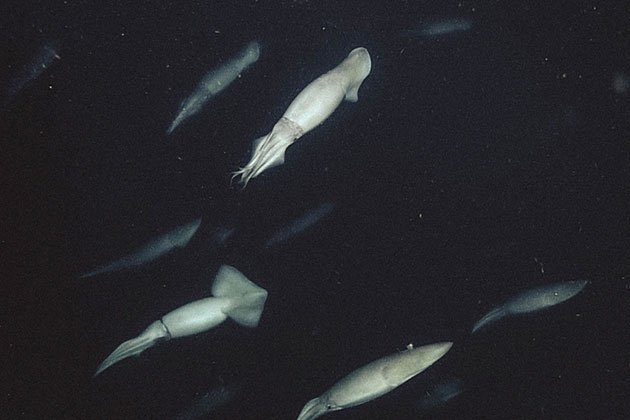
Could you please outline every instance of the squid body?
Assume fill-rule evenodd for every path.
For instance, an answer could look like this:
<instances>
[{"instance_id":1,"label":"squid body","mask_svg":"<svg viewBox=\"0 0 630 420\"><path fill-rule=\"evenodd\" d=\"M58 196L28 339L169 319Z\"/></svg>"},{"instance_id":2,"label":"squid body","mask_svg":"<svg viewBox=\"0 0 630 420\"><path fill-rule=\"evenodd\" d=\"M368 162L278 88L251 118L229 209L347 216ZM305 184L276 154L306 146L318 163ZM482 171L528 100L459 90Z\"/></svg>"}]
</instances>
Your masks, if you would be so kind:
<instances>
[{"instance_id":1,"label":"squid body","mask_svg":"<svg viewBox=\"0 0 630 420\"><path fill-rule=\"evenodd\" d=\"M358 99L358 89L371 70L371 61L369 53L365 48L360 47L351 51L345 59L336 67L313 81L302 90L289 106L282 117L274 126L270 133L253 141L251 160L246 166L233 173L233 177L240 176L239 182L245 186L251 178L255 178L267 169L284 163L285 149L303 135L324 122L340 104L344 99L355 103Z\"/></svg>"},{"instance_id":2,"label":"squid body","mask_svg":"<svg viewBox=\"0 0 630 420\"><path fill-rule=\"evenodd\" d=\"M181 226L172 231L161 236L149 242L132 253L95 270L80 276L83 278L99 275L108 272L116 271L140 265L154 260L162 256L176 248L181 248L185 247L194 235L201 224L201 217L189 223Z\"/></svg>"},{"instance_id":3,"label":"squid body","mask_svg":"<svg viewBox=\"0 0 630 420\"><path fill-rule=\"evenodd\" d=\"M169 127L167 131L167 135L172 133L178 125L190 117L200 112L205 103L227 87L244 71L251 65L257 61L260 55L260 46L258 42L252 41L245 46L235 57L225 62L209 72L199 83L197 87L186 99L181 102L178 114Z\"/></svg>"},{"instance_id":4,"label":"squid body","mask_svg":"<svg viewBox=\"0 0 630 420\"><path fill-rule=\"evenodd\" d=\"M55 47L55 43L51 43L40 47L30 62L23 67L22 71L9 81L2 104L2 106L7 106L22 89L28 84L39 77L55 60L60 58Z\"/></svg>"},{"instance_id":5,"label":"squid body","mask_svg":"<svg viewBox=\"0 0 630 420\"><path fill-rule=\"evenodd\" d=\"M224 264L219 270L215 278L212 288L212 297L191 302L172 311L150 325L137 337L123 343L114 350L99 366L94 376L116 363L130 356L137 355L161 341L197 334L208 330L220 324L229 317L239 324L248 327L256 327L259 322L267 296L267 291L261 288L249 280L235 268Z\"/></svg>"},{"instance_id":6,"label":"squid body","mask_svg":"<svg viewBox=\"0 0 630 420\"><path fill-rule=\"evenodd\" d=\"M588 281L569 281L566 282L544 285L519 294L502 305L492 310L480 319L473 327L472 332L473 333L488 324L496 321L506 316L538 311L561 303L577 295L586 285Z\"/></svg>"},{"instance_id":7,"label":"squid body","mask_svg":"<svg viewBox=\"0 0 630 420\"><path fill-rule=\"evenodd\" d=\"M446 354L452 346L453 342L443 342L417 347L409 346L407 350L381 358L358 369L343 378L322 395L309 401L304 407L296 420L310 420L315 419L327 413L362 404L386 394L412 378L426 369Z\"/></svg>"},{"instance_id":8,"label":"squid body","mask_svg":"<svg viewBox=\"0 0 630 420\"><path fill-rule=\"evenodd\" d=\"M265 247L271 247L287 241L292 237L304 231L325 217L333 211L334 206L331 202L326 202L310 210L303 215L278 231L265 242Z\"/></svg>"}]
</instances>

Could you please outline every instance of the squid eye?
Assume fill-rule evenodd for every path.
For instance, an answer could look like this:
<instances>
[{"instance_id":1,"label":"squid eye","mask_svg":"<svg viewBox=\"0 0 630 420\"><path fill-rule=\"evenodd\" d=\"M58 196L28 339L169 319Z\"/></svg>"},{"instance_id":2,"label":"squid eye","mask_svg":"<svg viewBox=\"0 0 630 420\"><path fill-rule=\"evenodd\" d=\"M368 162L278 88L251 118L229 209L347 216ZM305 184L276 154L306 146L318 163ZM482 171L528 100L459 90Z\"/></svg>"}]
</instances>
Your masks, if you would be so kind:
<instances>
[{"instance_id":1,"label":"squid eye","mask_svg":"<svg viewBox=\"0 0 630 420\"><path fill-rule=\"evenodd\" d=\"M326 408L329 410L332 409L332 405L331 404L327 404Z\"/></svg>"}]
</instances>

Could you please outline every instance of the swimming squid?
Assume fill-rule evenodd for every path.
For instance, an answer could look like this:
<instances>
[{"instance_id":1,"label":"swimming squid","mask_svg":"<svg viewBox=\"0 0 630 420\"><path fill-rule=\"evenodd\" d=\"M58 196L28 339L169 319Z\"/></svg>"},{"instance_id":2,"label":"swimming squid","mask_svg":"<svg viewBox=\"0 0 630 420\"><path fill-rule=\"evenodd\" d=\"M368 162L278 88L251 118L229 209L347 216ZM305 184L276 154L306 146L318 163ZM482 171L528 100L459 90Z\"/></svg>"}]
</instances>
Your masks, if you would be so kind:
<instances>
[{"instance_id":1,"label":"swimming squid","mask_svg":"<svg viewBox=\"0 0 630 420\"><path fill-rule=\"evenodd\" d=\"M333 204L329 202L325 202L317 207L311 209L299 218L293 221L293 222L279 230L265 242L265 247L271 247L277 245L286 241L290 238L304 231L332 212L334 208Z\"/></svg>"},{"instance_id":2,"label":"swimming squid","mask_svg":"<svg viewBox=\"0 0 630 420\"><path fill-rule=\"evenodd\" d=\"M424 37L438 37L465 31L472 29L472 21L464 18L450 18L452 19L434 20L430 20L422 23L416 26L412 29L406 30L401 34L409 38Z\"/></svg>"},{"instance_id":3,"label":"swimming squid","mask_svg":"<svg viewBox=\"0 0 630 420\"><path fill-rule=\"evenodd\" d=\"M258 325L267 297L267 291L254 284L235 268L227 265L222 265L219 269L212 286L212 297L191 302L172 311L150 325L137 337L124 342L113 351L100 365L96 371L95 376L114 364L130 356L138 355L159 342L192 335L204 332L222 323L228 318L243 326L252 328Z\"/></svg>"},{"instance_id":4,"label":"swimming squid","mask_svg":"<svg viewBox=\"0 0 630 420\"><path fill-rule=\"evenodd\" d=\"M88 273L82 275L81 278L96 276L107 272L111 272L133 267L152 261L166 254L176 248L181 248L185 247L194 235L201 224L201 217L191 222L181 226L149 242L140 248L130 254Z\"/></svg>"},{"instance_id":5,"label":"swimming squid","mask_svg":"<svg viewBox=\"0 0 630 420\"><path fill-rule=\"evenodd\" d=\"M24 87L31 82L36 79L53 63L55 59L60 59L54 42L40 47L30 62L23 67L21 72L11 79L6 90L4 98L2 102L2 107L7 106L20 91Z\"/></svg>"},{"instance_id":6,"label":"swimming squid","mask_svg":"<svg viewBox=\"0 0 630 420\"><path fill-rule=\"evenodd\" d=\"M464 388L463 381L457 377L453 377L437 384L431 390L426 392L420 400L419 407L423 409L431 409L442 405L446 403L461 394Z\"/></svg>"},{"instance_id":7,"label":"swimming squid","mask_svg":"<svg viewBox=\"0 0 630 420\"><path fill-rule=\"evenodd\" d=\"M181 102L178 114L169 127L167 131L167 135L172 133L179 124L190 117L200 112L205 103L229 86L235 80L251 65L257 61L260 55L260 46L258 42L252 41L246 45L238 55L222 64L208 73L204 77L199 83L197 87L186 99Z\"/></svg>"},{"instance_id":8,"label":"swimming squid","mask_svg":"<svg viewBox=\"0 0 630 420\"><path fill-rule=\"evenodd\" d=\"M472 334L489 323L494 322L506 316L538 311L563 302L578 294L586 285L588 281L569 281L567 282L557 283L540 286L520 294L498 307L492 310L480 319L473 327Z\"/></svg>"},{"instance_id":9,"label":"swimming squid","mask_svg":"<svg viewBox=\"0 0 630 420\"><path fill-rule=\"evenodd\" d=\"M273 167L284 163L286 149L299 138L325 121L341 103L344 99L350 102L356 102L358 98L358 89L371 70L371 61L369 53L365 48L360 47L351 51L348 55L339 65L313 81L303 89L291 103L281 118L274 126L271 132L253 141L251 160L247 165L234 172L232 178L240 176L239 182L246 186L249 180L256 177L266 170Z\"/></svg>"},{"instance_id":10,"label":"swimming squid","mask_svg":"<svg viewBox=\"0 0 630 420\"><path fill-rule=\"evenodd\" d=\"M342 379L320 396L309 401L304 407L296 420L313 420L329 412L359 405L377 398L391 391L428 368L447 353L452 346L453 342L442 342L418 347L408 346L406 350L401 352L384 357L354 371Z\"/></svg>"}]
</instances>

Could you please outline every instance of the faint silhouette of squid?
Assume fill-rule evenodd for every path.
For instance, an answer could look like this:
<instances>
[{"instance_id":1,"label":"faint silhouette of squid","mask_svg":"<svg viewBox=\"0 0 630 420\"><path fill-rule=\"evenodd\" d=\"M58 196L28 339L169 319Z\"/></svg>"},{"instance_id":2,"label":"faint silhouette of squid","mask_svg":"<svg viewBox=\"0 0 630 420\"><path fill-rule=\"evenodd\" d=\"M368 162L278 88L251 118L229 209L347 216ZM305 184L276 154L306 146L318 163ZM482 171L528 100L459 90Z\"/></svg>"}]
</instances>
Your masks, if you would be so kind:
<instances>
[{"instance_id":1,"label":"faint silhouette of squid","mask_svg":"<svg viewBox=\"0 0 630 420\"><path fill-rule=\"evenodd\" d=\"M286 241L290 238L304 231L325 217L333 211L334 207L333 203L326 202L316 207L311 209L299 218L295 220L288 225L279 230L265 242L265 247L271 247L277 245Z\"/></svg>"},{"instance_id":2,"label":"faint silhouette of squid","mask_svg":"<svg viewBox=\"0 0 630 420\"><path fill-rule=\"evenodd\" d=\"M431 409L442 405L461 394L464 388L463 381L458 378L453 377L434 386L431 390L426 392L421 399L419 405L423 409Z\"/></svg>"},{"instance_id":3,"label":"faint silhouette of squid","mask_svg":"<svg viewBox=\"0 0 630 420\"><path fill-rule=\"evenodd\" d=\"M154 260L176 248L182 248L186 246L201 224L201 217L195 220L151 241L136 251L104 266L81 276L83 278L99 275L108 272L116 271L140 265Z\"/></svg>"},{"instance_id":4,"label":"faint silhouette of squid","mask_svg":"<svg viewBox=\"0 0 630 420\"><path fill-rule=\"evenodd\" d=\"M232 178L240 176L239 182L246 186L249 180L256 177L266 170L273 167L284 163L285 152L288 147L303 135L319 125L328 118L344 99L355 103L358 99L358 89L371 70L371 61L369 53L365 48L360 47L351 51L345 59L336 67L313 81L302 90L289 106L282 117L274 126L271 132L267 135L254 140L251 159L246 166L234 172Z\"/></svg>"},{"instance_id":5,"label":"faint silhouette of squid","mask_svg":"<svg viewBox=\"0 0 630 420\"><path fill-rule=\"evenodd\" d=\"M171 134L179 124L200 111L205 103L220 92L226 88L244 71L252 64L256 62L260 55L260 46L258 42L252 41L235 57L220 65L208 73L204 77L199 83L197 87L186 99L181 102L178 114L167 130L167 134Z\"/></svg>"},{"instance_id":6,"label":"faint silhouette of squid","mask_svg":"<svg viewBox=\"0 0 630 420\"><path fill-rule=\"evenodd\" d=\"M437 37L452 34L469 30L472 28L472 21L464 18L450 18L452 19L432 20L427 21L415 26L414 28L403 31L402 35L408 38L425 37Z\"/></svg>"},{"instance_id":7,"label":"faint silhouette of squid","mask_svg":"<svg viewBox=\"0 0 630 420\"><path fill-rule=\"evenodd\" d=\"M176 420L192 420L205 417L211 412L231 401L239 391L239 386L233 385L222 385L207 392L186 410L177 415Z\"/></svg>"},{"instance_id":8,"label":"faint silhouette of squid","mask_svg":"<svg viewBox=\"0 0 630 420\"><path fill-rule=\"evenodd\" d=\"M2 102L3 107L9 104L22 89L26 85L37 78L52 64L55 59L61 59L52 43L41 47L40 47L29 63L24 66L21 72L17 74L14 78L10 80L5 92L5 97Z\"/></svg>"}]
</instances>

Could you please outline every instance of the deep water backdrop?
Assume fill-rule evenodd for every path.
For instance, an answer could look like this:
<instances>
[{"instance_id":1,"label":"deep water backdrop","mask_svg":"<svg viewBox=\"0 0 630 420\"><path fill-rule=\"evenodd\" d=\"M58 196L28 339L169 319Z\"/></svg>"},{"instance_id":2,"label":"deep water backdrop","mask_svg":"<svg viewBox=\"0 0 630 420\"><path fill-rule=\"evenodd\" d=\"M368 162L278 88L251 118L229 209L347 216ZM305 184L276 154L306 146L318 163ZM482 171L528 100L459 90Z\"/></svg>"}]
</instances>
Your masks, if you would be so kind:
<instances>
[{"instance_id":1,"label":"deep water backdrop","mask_svg":"<svg viewBox=\"0 0 630 420\"><path fill-rule=\"evenodd\" d=\"M331 419L629 419L630 383L630 12L626 2L474 1L144 1L7 1L0 6L0 246L1 417L16 419L295 419L306 402L358 367L412 345L453 340L453 349L431 368L386 396L360 406L325 415ZM354 48L362 46L370 52L373 70L360 89L358 103L344 103L321 125L288 148L285 163L250 181L245 189L230 183L230 174L249 160L252 141L270 131L294 97L312 80L337 65ZM270 293L258 328L248 329L229 321L205 333L160 344L93 377L96 367L119 345L168 312L188 302L208 296L214 275L221 264L231 264ZM194 116L166 135L180 105L208 71L232 57L251 39L261 43L261 58ZM471 336L470 329L488 311L517 294L542 284L588 279L587 288L571 300L545 311L504 319ZM143 266L84 279L78 277L200 216L203 223L188 245ZM276 232L324 202L335 208L310 228L271 248L264 245ZM452 378L463 387L460 395L430 409L420 403L437 385ZM423 36L423 25L447 20L470 23L451 33Z\"/></svg>"}]
</instances>

